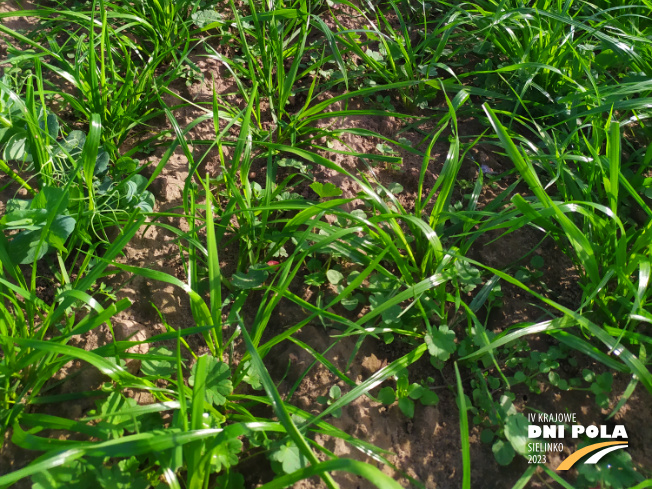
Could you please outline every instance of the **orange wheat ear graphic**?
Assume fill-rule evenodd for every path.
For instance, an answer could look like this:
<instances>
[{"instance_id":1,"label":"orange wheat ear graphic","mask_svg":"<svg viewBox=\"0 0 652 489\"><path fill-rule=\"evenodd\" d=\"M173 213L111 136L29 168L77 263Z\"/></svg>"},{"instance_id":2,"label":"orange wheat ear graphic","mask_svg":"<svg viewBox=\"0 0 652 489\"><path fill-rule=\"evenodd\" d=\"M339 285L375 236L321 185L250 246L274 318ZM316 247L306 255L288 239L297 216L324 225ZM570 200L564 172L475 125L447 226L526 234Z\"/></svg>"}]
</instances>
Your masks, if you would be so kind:
<instances>
[{"instance_id":1,"label":"orange wheat ear graphic","mask_svg":"<svg viewBox=\"0 0 652 489\"><path fill-rule=\"evenodd\" d=\"M611 442L603 442L590 445L575 452L562 462L556 469L557 471L568 470L580 459L586 455L595 451L601 450L585 462L586 463L593 464L598 462L602 457L614 450L627 447L627 442L619 441L613 441Z\"/></svg>"}]
</instances>

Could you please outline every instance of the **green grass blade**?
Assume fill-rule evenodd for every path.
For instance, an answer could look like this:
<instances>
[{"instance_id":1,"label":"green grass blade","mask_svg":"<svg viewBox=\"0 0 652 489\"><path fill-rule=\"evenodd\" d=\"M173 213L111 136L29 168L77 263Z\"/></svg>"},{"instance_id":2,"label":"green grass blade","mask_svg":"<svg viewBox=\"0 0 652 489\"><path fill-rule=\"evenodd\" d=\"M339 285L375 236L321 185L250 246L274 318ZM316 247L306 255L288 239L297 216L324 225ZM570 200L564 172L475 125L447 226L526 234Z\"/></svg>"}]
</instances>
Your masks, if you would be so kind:
<instances>
[{"instance_id":1,"label":"green grass blade","mask_svg":"<svg viewBox=\"0 0 652 489\"><path fill-rule=\"evenodd\" d=\"M206 195L206 241L208 260L209 282L210 309L213 323L220 360L222 356L223 341L222 328L222 318L221 314L222 300L221 284L222 280L218 252L218 247L216 238L213 213L212 198L208 185L209 178L207 174L204 184Z\"/></svg>"},{"instance_id":2,"label":"green grass blade","mask_svg":"<svg viewBox=\"0 0 652 489\"><path fill-rule=\"evenodd\" d=\"M454 364L457 384L457 397L460 420L461 450L463 463L462 486L463 489L471 489L471 461L469 435L469 430L467 413L467 409L464 391L457 363L456 361Z\"/></svg>"},{"instance_id":3,"label":"green grass blade","mask_svg":"<svg viewBox=\"0 0 652 489\"><path fill-rule=\"evenodd\" d=\"M607 186L607 192L611 209L615 215L618 215L618 202L619 186L620 172L621 154L620 125L614 121L609 124L607 144L607 155L609 163L609 179L606 180Z\"/></svg>"},{"instance_id":4,"label":"green grass blade","mask_svg":"<svg viewBox=\"0 0 652 489\"><path fill-rule=\"evenodd\" d=\"M89 132L86 138L82 152L83 156L83 161L82 166L84 175L84 179L88 193L88 210L93 211L95 207L95 201L93 181L95 168L100 142L102 131L102 122L99 114L93 113L91 117Z\"/></svg>"},{"instance_id":5,"label":"green grass blade","mask_svg":"<svg viewBox=\"0 0 652 489\"><path fill-rule=\"evenodd\" d=\"M343 471L351 473L366 479L379 489L400 489L402 486L375 467L369 464L362 462L345 458L338 458L307 467L286 475L278 477L272 481L263 485L260 489L281 489L293 486L300 481L316 475L323 476L334 471Z\"/></svg>"}]
</instances>

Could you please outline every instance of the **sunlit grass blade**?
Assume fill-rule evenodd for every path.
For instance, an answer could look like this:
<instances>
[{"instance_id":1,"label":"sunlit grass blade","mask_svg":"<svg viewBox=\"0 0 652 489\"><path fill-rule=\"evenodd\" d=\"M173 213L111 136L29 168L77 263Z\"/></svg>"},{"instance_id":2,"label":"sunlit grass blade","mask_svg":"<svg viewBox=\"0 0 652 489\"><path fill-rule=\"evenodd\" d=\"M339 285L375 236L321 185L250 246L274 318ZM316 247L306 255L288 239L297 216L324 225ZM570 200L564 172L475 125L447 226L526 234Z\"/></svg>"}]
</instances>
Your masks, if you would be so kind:
<instances>
[{"instance_id":1,"label":"sunlit grass blade","mask_svg":"<svg viewBox=\"0 0 652 489\"><path fill-rule=\"evenodd\" d=\"M209 178L207 174L204 186L206 193L206 243L208 255L208 259L210 298L210 305L219 356L221 358L223 345L221 309L222 305L221 277L221 273L218 254L218 244L216 239L213 215L213 209L211 196L208 185Z\"/></svg>"},{"instance_id":2,"label":"sunlit grass blade","mask_svg":"<svg viewBox=\"0 0 652 489\"><path fill-rule=\"evenodd\" d=\"M604 180L608 183L607 188L607 192L611 209L615 216L618 214L618 202L621 161L620 126L617 122L610 122L608 130L607 147L607 156L609 163L609 178Z\"/></svg>"},{"instance_id":3,"label":"sunlit grass blade","mask_svg":"<svg viewBox=\"0 0 652 489\"><path fill-rule=\"evenodd\" d=\"M462 477L462 489L471 489L471 457L470 450L469 431L466 400L460 374L457 363L454 364L457 384L457 397L460 421L460 431L463 472Z\"/></svg>"},{"instance_id":4,"label":"sunlit grass blade","mask_svg":"<svg viewBox=\"0 0 652 489\"><path fill-rule=\"evenodd\" d=\"M93 178L95 174L95 167L99 148L102 129L101 119L99 114L92 114L90 124L89 131L84 143L83 152L83 161L82 166L84 179L88 193L88 207L91 212L95 207L95 200L93 182Z\"/></svg>"}]
</instances>

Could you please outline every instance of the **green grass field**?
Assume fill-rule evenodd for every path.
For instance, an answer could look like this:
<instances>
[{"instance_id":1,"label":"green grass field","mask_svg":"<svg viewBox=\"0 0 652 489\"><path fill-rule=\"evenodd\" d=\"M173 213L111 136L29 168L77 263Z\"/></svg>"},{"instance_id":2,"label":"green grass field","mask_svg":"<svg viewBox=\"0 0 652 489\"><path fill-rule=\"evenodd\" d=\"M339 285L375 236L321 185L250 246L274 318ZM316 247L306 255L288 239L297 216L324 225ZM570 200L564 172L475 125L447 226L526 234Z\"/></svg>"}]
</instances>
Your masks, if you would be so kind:
<instances>
[{"instance_id":1,"label":"green grass field","mask_svg":"<svg viewBox=\"0 0 652 489\"><path fill-rule=\"evenodd\" d=\"M652 4L649 0L483 1L449 3L442 0L314 1L118 0L19 2L0 2L0 359L0 487L69 488L428 487L652 488L652 464L649 459L652 345L652 129ZM528 439L529 414L575 412L581 425L625 425L630 445L593 464L578 463L571 471L556 471L559 462L581 447L609 439L566 436L563 454L534 449Z\"/></svg>"}]
</instances>

